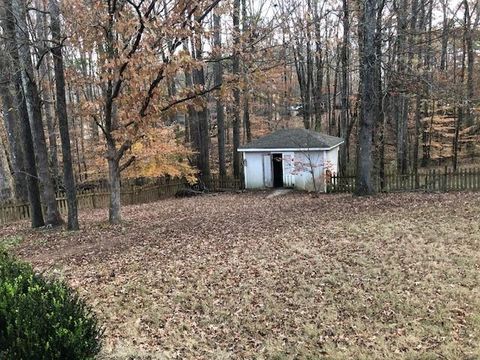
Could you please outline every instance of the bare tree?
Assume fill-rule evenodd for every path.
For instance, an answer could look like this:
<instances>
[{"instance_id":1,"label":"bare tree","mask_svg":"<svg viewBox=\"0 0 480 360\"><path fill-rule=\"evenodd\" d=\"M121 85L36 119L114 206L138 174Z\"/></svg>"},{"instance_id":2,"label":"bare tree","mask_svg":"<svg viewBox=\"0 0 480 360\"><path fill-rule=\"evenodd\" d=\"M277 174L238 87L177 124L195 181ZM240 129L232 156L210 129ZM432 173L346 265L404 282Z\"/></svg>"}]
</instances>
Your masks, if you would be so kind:
<instances>
[{"instance_id":1,"label":"bare tree","mask_svg":"<svg viewBox=\"0 0 480 360\"><path fill-rule=\"evenodd\" d=\"M341 79L340 83L341 101L341 112L339 126L339 136L344 139L344 143L340 149L339 169L341 174L345 174L347 167L348 155L350 143L350 115L349 108L350 110L349 91L349 59L350 23L350 17L349 0L343 0L343 15L342 19L343 27L343 35L340 58L341 58Z\"/></svg>"},{"instance_id":2,"label":"bare tree","mask_svg":"<svg viewBox=\"0 0 480 360\"><path fill-rule=\"evenodd\" d=\"M18 51L21 68L22 82L29 116L32 127L32 132L38 168L38 172L42 187L42 199L45 204L47 209L46 213L45 224L52 226L57 226L63 223L57 204L54 184L49 169L48 155L42 117L41 102L33 68L28 30L26 19L25 4L22 0L12 0L12 7L16 22L16 29L15 33L18 45Z\"/></svg>"},{"instance_id":3,"label":"bare tree","mask_svg":"<svg viewBox=\"0 0 480 360\"><path fill-rule=\"evenodd\" d=\"M63 176L67 199L68 213L67 228L70 230L79 230L76 191L71 152L70 145L70 136L68 123L66 97L65 92L65 81L62 48L62 41L60 21L60 14L58 4L56 0L49 0L49 7L51 18L51 29L53 41L53 46L51 50L53 57L55 77L56 93L56 109L59 125L62 146L63 168Z\"/></svg>"},{"instance_id":4,"label":"bare tree","mask_svg":"<svg viewBox=\"0 0 480 360\"><path fill-rule=\"evenodd\" d=\"M196 164L200 172L201 179L208 182L210 178L209 149L210 142L209 131L209 126L208 111L206 101L202 101L200 108L197 112L196 123L197 127L195 129L198 133L194 140L194 145L197 152L196 160ZM193 57L197 60L201 61L203 56L202 51L202 39L198 30L192 38L192 47ZM193 70L193 83L203 89L204 89L206 84L205 77L204 68L202 64ZM199 23L197 19L195 20Z\"/></svg>"},{"instance_id":5,"label":"bare tree","mask_svg":"<svg viewBox=\"0 0 480 360\"><path fill-rule=\"evenodd\" d=\"M240 157L238 151L240 144L240 124L241 120L240 111L241 105L240 88L236 85L233 91L234 98L233 111L233 151L232 155L233 159L233 173L235 178L240 178ZM233 12L232 16L233 20L233 69L233 73L238 79L240 76L240 49L241 43L240 36L241 38L240 29L240 0L234 0L233 5Z\"/></svg>"},{"instance_id":6,"label":"bare tree","mask_svg":"<svg viewBox=\"0 0 480 360\"><path fill-rule=\"evenodd\" d=\"M22 143L17 111L15 111L15 104L11 89L11 85L13 81L10 74L13 70L7 60L7 49L2 47L0 55L0 96L3 109L3 118L6 131L9 148L9 155L15 190L15 198L23 202L28 201L28 196L27 183L25 175L24 160L24 156L22 148Z\"/></svg>"},{"instance_id":7,"label":"bare tree","mask_svg":"<svg viewBox=\"0 0 480 360\"><path fill-rule=\"evenodd\" d=\"M374 189L372 179L373 160L372 157L372 138L375 119L375 102L371 100L375 99L375 66L376 58L375 37L377 0L363 0L362 30L363 38L359 40L362 42L361 65L362 88L361 97L361 107L362 115L360 119L360 126L358 144L357 175L355 194L361 196L374 194Z\"/></svg>"},{"instance_id":8,"label":"bare tree","mask_svg":"<svg viewBox=\"0 0 480 360\"><path fill-rule=\"evenodd\" d=\"M219 173L222 178L226 176L225 146L225 121L224 104L221 96L217 96L216 102L217 122L218 151L219 163ZM221 30L221 17L217 14L213 14L214 26L214 45L217 52L217 58L214 67L214 77L215 85L218 86L223 83L223 65L221 61L222 53Z\"/></svg>"},{"instance_id":9,"label":"bare tree","mask_svg":"<svg viewBox=\"0 0 480 360\"><path fill-rule=\"evenodd\" d=\"M20 130L22 141L22 147L24 158L24 164L30 208L30 212L31 224L33 228L40 227L45 224L43 216L37 172L35 155L28 111L23 89L20 61L19 57L14 18L12 4L10 0L3 0L2 3L3 12L2 27L5 34L5 47L11 59L11 65L14 75L12 80L15 93L15 104L18 110L18 117L20 124Z\"/></svg>"}]
</instances>

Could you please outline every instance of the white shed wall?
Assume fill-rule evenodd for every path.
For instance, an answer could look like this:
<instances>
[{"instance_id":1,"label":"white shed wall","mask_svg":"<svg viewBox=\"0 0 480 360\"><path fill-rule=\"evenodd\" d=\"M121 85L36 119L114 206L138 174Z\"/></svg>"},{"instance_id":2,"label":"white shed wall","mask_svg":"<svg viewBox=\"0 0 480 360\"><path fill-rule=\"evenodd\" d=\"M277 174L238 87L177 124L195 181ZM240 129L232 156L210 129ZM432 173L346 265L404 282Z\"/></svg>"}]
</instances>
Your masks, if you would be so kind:
<instances>
[{"instance_id":1,"label":"white shed wall","mask_svg":"<svg viewBox=\"0 0 480 360\"><path fill-rule=\"evenodd\" d=\"M246 189L264 188L264 174L263 153L249 153L245 152L244 155L244 164L245 182Z\"/></svg>"},{"instance_id":2,"label":"white shed wall","mask_svg":"<svg viewBox=\"0 0 480 360\"><path fill-rule=\"evenodd\" d=\"M310 152L295 152L295 186L296 188L308 191L324 191L324 173L325 151L314 151Z\"/></svg>"},{"instance_id":3,"label":"white shed wall","mask_svg":"<svg viewBox=\"0 0 480 360\"><path fill-rule=\"evenodd\" d=\"M338 147L328 151L313 151L283 152L283 178L285 187L293 186L298 189L309 191L326 191L325 176L325 172L328 168L332 173L338 173ZM245 185L247 189L257 189L273 187L272 159L271 154L279 151L270 152L266 151L264 152L243 152L244 162ZM312 178L312 167L314 173ZM313 182L315 178L315 186Z\"/></svg>"},{"instance_id":4,"label":"white shed wall","mask_svg":"<svg viewBox=\"0 0 480 360\"><path fill-rule=\"evenodd\" d=\"M326 167L326 169L329 169L332 173L333 174L338 174L338 163L339 147L335 147L337 148L332 149L327 152Z\"/></svg>"}]
</instances>

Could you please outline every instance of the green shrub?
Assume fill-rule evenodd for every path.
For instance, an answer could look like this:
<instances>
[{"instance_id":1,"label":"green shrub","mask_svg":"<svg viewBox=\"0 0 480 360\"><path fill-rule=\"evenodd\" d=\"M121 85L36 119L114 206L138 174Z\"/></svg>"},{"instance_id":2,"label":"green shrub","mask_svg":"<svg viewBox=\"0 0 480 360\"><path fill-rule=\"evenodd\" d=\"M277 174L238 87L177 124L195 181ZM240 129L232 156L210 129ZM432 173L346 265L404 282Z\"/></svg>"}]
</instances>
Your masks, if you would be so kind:
<instances>
[{"instance_id":1,"label":"green shrub","mask_svg":"<svg viewBox=\"0 0 480 360\"><path fill-rule=\"evenodd\" d=\"M63 283L59 281L50 281L35 273L29 265L15 260L4 251L0 249L0 359L73 359L93 359L100 349L101 330L94 315L76 293Z\"/></svg>"}]
</instances>

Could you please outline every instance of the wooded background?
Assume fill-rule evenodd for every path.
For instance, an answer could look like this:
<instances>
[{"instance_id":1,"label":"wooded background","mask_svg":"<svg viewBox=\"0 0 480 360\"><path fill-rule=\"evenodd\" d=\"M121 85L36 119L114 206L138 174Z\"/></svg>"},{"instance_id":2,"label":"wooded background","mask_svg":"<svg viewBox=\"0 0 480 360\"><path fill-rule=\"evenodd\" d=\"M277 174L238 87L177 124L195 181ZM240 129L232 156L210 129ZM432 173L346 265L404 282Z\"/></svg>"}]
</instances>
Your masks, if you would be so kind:
<instances>
[{"instance_id":1,"label":"wooded background","mask_svg":"<svg viewBox=\"0 0 480 360\"><path fill-rule=\"evenodd\" d=\"M340 177L355 173L357 194L374 193L374 185L392 174L418 176L419 170L450 166L455 173L459 165L476 164L478 149L478 41L479 1L417 0L257 0L103 0L99 1L83 0L0 0L0 103L3 109L0 130L0 200L29 203L33 227L63 223L54 194L65 191L68 202L68 228L78 228L76 193L99 180L108 182L111 223L121 222L121 178L170 176L194 182L199 178L206 182L212 176L240 178L242 166L237 150L240 145L276 129L287 127L303 127L341 137L346 141L340 152Z\"/></svg>"}]
</instances>

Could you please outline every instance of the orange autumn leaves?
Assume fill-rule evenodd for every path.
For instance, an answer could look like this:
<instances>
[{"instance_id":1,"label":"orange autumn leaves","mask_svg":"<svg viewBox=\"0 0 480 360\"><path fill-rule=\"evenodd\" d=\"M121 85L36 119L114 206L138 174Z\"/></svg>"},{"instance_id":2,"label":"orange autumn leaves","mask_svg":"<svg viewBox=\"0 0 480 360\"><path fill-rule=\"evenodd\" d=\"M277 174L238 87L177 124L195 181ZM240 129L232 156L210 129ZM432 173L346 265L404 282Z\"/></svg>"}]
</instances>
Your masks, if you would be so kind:
<instances>
[{"instance_id":1,"label":"orange autumn leaves","mask_svg":"<svg viewBox=\"0 0 480 360\"><path fill-rule=\"evenodd\" d=\"M64 8L66 28L69 34L67 47L74 53L78 51L88 53L91 71L86 73L75 61L66 69L70 85L77 91L77 101L69 105L71 113L83 119L84 123L97 122L104 136L100 136L98 141L91 141L86 152L86 159L91 176L105 177L107 168L105 158L106 151L105 138L109 136L114 138L118 148L123 144L132 143L120 163L121 167L131 159L135 159L125 171L122 176L158 176L167 175L192 179L196 172L190 165L188 158L192 153L179 137L178 125L168 123L171 115L185 106L169 106L178 99L168 91L168 87L175 79L180 71L199 65L187 54L170 49L168 39L177 39L190 35L193 30L179 26L183 20L180 10L173 8L167 13L145 18L140 21L133 7L123 6L116 11L113 20L108 16L107 2L65 1ZM105 107L107 99L104 95L110 84L115 84L120 78L122 82L118 95L114 100L112 128L107 128L103 121ZM139 26L145 26L137 50L132 52L132 42L136 41ZM152 90L150 84L161 74L160 84ZM87 87L91 87L95 90L88 92ZM141 5L138 10L146 12ZM110 27L110 20L115 23Z\"/></svg>"}]
</instances>

